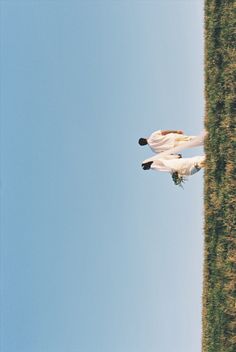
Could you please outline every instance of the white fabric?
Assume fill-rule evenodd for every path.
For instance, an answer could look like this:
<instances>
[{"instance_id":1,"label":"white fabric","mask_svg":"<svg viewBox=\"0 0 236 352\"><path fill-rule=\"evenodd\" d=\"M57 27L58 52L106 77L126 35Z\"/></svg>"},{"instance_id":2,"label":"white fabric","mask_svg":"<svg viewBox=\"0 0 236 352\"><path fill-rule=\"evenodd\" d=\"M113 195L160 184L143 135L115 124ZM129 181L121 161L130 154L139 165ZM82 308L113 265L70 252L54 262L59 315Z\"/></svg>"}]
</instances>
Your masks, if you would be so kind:
<instances>
[{"instance_id":1,"label":"white fabric","mask_svg":"<svg viewBox=\"0 0 236 352\"><path fill-rule=\"evenodd\" d=\"M199 171L199 163L203 162L205 160L205 156L197 156L188 158L172 159L165 159L164 157L160 159L156 159L151 166L151 169L157 170L158 171L174 173L172 172L178 172L179 176L187 176L192 175L198 171Z\"/></svg>"},{"instance_id":2,"label":"white fabric","mask_svg":"<svg viewBox=\"0 0 236 352\"><path fill-rule=\"evenodd\" d=\"M189 136L181 134L173 133L171 133L164 135L161 134L161 130L160 130L153 132L147 140L148 144L152 150L156 153L160 153L162 152L178 146L182 144L192 140L196 136Z\"/></svg>"},{"instance_id":3,"label":"white fabric","mask_svg":"<svg viewBox=\"0 0 236 352\"><path fill-rule=\"evenodd\" d=\"M203 146L205 137L206 137L207 133L205 130L200 134L200 135L193 138L193 139L178 146L165 151L149 158L142 162L144 163L152 161L163 158L164 157L165 159L167 155L176 154L180 152L185 149L196 147Z\"/></svg>"}]
</instances>

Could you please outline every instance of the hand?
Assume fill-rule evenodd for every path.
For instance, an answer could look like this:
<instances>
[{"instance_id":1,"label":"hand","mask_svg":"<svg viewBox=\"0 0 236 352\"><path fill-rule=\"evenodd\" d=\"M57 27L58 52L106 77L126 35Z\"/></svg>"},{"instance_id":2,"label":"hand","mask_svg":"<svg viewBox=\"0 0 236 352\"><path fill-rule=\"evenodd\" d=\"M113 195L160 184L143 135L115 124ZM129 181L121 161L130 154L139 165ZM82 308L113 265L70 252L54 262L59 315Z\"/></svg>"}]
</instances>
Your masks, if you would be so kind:
<instances>
[{"instance_id":1,"label":"hand","mask_svg":"<svg viewBox=\"0 0 236 352\"><path fill-rule=\"evenodd\" d=\"M185 132L181 130L178 130L177 133L179 134L183 134Z\"/></svg>"}]
</instances>

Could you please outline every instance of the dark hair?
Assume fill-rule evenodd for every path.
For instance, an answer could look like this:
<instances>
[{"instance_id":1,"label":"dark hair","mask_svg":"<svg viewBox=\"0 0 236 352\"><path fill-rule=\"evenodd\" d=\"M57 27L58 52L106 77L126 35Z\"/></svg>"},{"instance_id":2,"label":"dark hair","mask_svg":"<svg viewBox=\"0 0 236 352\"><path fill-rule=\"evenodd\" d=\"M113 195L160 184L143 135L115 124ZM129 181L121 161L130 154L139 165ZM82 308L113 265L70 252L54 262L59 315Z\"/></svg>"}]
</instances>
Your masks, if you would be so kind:
<instances>
[{"instance_id":1,"label":"dark hair","mask_svg":"<svg viewBox=\"0 0 236 352\"><path fill-rule=\"evenodd\" d=\"M142 146L147 145L147 139L145 138L140 138L138 142L140 146L141 145Z\"/></svg>"},{"instance_id":2,"label":"dark hair","mask_svg":"<svg viewBox=\"0 0 236 352\"><path fill-rule=\"evenodd\" d=\"M143 170L149 170L150 169L153 162L154 161L150 161L150 162L143 163L142 166Z\"/></svg>"}]
</instances>

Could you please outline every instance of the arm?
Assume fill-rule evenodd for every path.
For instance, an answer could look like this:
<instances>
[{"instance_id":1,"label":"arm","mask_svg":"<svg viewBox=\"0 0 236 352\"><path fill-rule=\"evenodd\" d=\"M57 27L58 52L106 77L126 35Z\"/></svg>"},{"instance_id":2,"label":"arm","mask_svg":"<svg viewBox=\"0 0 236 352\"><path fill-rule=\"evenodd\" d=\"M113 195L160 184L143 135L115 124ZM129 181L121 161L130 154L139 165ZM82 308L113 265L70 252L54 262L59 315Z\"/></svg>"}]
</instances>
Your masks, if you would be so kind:
<instances>
[{"instance_id":1,"label":"arm","mask_svg":"<svg viewBox=\"0 0 236 352\"><path fill-rule=\"evenodd\" d=\"M160 132L162 133L160 134L164 135L171 134L169 133L183 134L184 132L180 130L164 130Z\"/></svg>"}]
</instances>

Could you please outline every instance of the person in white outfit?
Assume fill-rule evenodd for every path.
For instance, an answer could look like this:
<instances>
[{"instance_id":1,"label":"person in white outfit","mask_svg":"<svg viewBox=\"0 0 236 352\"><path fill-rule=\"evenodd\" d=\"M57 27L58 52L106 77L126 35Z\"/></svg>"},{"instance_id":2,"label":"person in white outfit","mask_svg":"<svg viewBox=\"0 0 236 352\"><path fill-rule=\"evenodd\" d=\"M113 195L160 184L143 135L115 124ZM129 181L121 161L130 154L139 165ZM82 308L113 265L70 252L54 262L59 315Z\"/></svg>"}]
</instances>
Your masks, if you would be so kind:
<instances>
[{"instance_id":1,"label":"person in white outfit","mask_svg":"<svg viewBox=\"0 0 236 352\"><path fill-rule=\"evenodd\" d=\"M159 130L154 132L147 138L140 138L138 142L141 146L147 145L156 153L160 153L170 149L181 145L182 144L192 140L196 136L189 136L185 135L183 131L179 130Z\"/></svg>"},{"instance_id":2,"label":"person in white outfit","mask_svg":"<svg viewBox=\"0 0 236 352\"><path fill-rule=\"evenodd\" d=\"M182 158L175 159L177 158L168 159L164 158L156 159L152 161L143 162L141 167L145 170L151 169L163 172L169 172L171 175L173 180L176 185L181 185L185 181L186 177L194 174L203 168L205 164L205 156L194 156L196 157Z\"/></svg>"}]
</instances>

